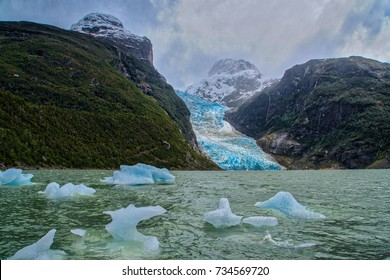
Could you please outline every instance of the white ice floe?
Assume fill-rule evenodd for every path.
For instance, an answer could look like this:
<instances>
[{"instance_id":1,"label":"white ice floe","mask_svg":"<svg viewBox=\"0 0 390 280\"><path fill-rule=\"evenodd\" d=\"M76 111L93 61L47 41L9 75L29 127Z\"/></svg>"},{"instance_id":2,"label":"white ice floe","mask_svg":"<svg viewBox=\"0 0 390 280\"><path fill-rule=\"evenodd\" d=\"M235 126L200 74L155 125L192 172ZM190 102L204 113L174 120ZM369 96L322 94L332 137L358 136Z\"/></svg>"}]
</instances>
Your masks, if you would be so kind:
<instances>
[{"instance_id":1,"label":"white ice floe","mask_svg":"<svg viewBox=\"0 0 390 280\"><path fill-rule=\"evenodd\" d=\"M243 216L238 216L232 213L229 203L228 199L226 198L221 198L220 200L218 209L211 211L207 213L203 216L203 221L205 221L211 224L215 227L217 228L221 228L228 227L240 224L242 217Z\"/></svg>"},{"instance_id":2,"label":"white ice floe","mask_svg":"<svg viewBox=\"0 0 390 280\"><path fill-rule=\"evenodd\" d=\"M130 185L136 185L155 184L153 183L162 184L167 184L175 182L175 177L170 173L168 169L164 168L159 168L149 165L139 163L133 166L123 165L120 166L120 171L114 171L113 176L111 177L107 177L100 181L111 184Z\"/></svg>"},{"instance_id":3,"label":"white ice floe","mask_svg":"<svg viewBox=\"0 0 390 280\"><path fill-rule=\"evenodd\" d=\"M71 183L66 184L61 187L58 183L54 182L48 184L44 192L40 191L39 193L41 193L53 198L66 198L74 196L82 196L93 195L96 191L92 188L88 187L83 184L75 185Z\"/></svg>"},{"instance_id":4,"label":"white ice floe","mask_svg":"<svg viewBox=\"0 0 390 280\"><path fill-rule=\"evenodd\" d=\"M275 196L263 202L257 202L255 205L256 207L274 209L279 211L283 213L287 216L292 218L303 219L322 219L326 217L323 214L310 211L304 206L297 202L291 193L287 192L278 192Z\"/></svg>"},{"instance_id":5,"label":"white ice floe","mask_svg":"<svg viewBox=\"0 0 390 280\"><path fill-rule=\"evenodd\" d=\"M23 171L20 169L11 168L3 172L1 170L0 173L0 185L22 185L31 184L31 178L34 176L31 174L22 174Z\"/></svg>"},{"instance_id":6,"label":"white ice floe","mask_svg":"<svg viewBox=\"0 0 390 280\"><path fill-rule=\"evenodd\" d=\"M71 232L72 233L75 235L77 235L83 237L85 236L86 232L86 230L82 229L72 229Z\"/></svg>"},{"instance_id":7,"label":"white ice floe","mask_svg":"<svg viewBox=\"0 0 390 280\"><path fill-rule=\"evenodd\" d=\"M13 260L43 260L62 259L65 257L66 253L60 250L54 250L50 249L53 242L56 231L56 229L52 229L44 236L35 243L31 245L25 247L16 252L13 256L8 259Z\"/></svg>"},{"instance_id":8,"label":"white ice floe","mask_svg":"<svg viewBox=\"0 0 390 280\"><path fill-rule=\"evenodd\" d=\"M249 224L255 227L261 227L274 226L278 225L278 221L277 218L273 217L256 216L252 217L245 218L241 221L244 223Z\"/></svg>"},{"instance_id":9,"label":"white ice floe","mask_svg":"<svg viewBox=\"0 0 390 280\"><path fill-rule=\"evenodd\" d=\"M108 211L102 212L109 215L112 217L112 222L105 226L106 229L115 239L125 241L138 241L143 243L145 249L149 250L154 251L159 249L159 242L155 236L146 236L137 231L136 227L139 222L160 215L164 214L166 210L160 206L135 207L132 203L127 208L123 208L113 211Z\"/></svg>"}]
</instances>

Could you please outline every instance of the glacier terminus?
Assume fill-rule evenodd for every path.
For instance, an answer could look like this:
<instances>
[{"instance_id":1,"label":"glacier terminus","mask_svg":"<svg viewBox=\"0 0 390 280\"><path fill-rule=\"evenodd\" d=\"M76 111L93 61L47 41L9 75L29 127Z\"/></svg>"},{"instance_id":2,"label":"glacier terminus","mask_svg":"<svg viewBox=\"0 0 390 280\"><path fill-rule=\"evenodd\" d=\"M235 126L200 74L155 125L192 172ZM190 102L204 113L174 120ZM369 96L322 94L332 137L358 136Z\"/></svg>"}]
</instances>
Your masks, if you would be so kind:
<instances>
[{"instance_id":1,"label":"glacier terminus","mask_svg":"<svg viewBox=\"0 0 390 280\"><path fill-rule=\"evenodd\" d=\"M199 143L200 148L215 162L223 169L228 170L279 170L283 168L278 164L256 144L255 140L244 135L235 130L229 123L224 120L224 114L229 108L218 103L214 103L210 101L191 94L180 91L176 91L179 96L184 100L191 113L191 122Z\"/></svg>"}]
</instances>

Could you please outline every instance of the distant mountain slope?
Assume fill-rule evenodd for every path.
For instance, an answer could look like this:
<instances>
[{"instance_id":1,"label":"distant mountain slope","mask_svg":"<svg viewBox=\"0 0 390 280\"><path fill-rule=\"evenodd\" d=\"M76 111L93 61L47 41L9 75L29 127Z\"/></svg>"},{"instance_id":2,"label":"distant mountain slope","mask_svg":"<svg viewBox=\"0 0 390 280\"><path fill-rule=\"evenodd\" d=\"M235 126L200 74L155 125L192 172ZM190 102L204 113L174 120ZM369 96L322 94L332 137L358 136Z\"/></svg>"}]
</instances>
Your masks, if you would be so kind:
<instances>
[{"instance_id":1,"label":"distant mountain slope","mask_svg":"<svg viewBox=\"0 0 390 280\"><path fill-rule=\"evenodd\" d=\"M256 138L263 149L277 158L282 164L291 168L316 168L337 167L356 168L389 166L390 146L390 64L380 62L359 57L319 60L312 60L304 64L295 66L287 71L281 81L266 89L258 96L227 116L238 130Z\"/></svg>"},{"instance_id":2,"label":"distant mountain slope","mask_svg":"<svg viewBox=\"0 0 390 280\"><path fill-rule=\"evenodd\" d=\"M199 82L192 85L186 89L187 93L215 102L231 107L238 107L262 88L261 73L255 65L245 60L223 59L215 63L209 72L208 78L204 79Z\"/></svg>"},{"instance_id":3,"label":"distant mountain slope","mask_svg":"<svg viewBox=\"0 0 390 280\"><path fill-rule=\"evenodd\" d=\"M160 75L150 64L124 52L118 52L118 48L109 42L80 33L64 30L50 26L24 22L0 22L0 164L7 166L61 167L76 168L117 168L119 164L133 164L139 162L172 168L191 169L201 169L216 168L212 162L197 152L182 135L177 125L155 99L144 94L137 86L118 71L118 66L125 67L130 77L135 73L141 75L146 72L156 76ZM171 86L161 83L149 85L153 92L160 92ZM153 76L144 79L158 79Z\"/></svg>"}]
</instances>

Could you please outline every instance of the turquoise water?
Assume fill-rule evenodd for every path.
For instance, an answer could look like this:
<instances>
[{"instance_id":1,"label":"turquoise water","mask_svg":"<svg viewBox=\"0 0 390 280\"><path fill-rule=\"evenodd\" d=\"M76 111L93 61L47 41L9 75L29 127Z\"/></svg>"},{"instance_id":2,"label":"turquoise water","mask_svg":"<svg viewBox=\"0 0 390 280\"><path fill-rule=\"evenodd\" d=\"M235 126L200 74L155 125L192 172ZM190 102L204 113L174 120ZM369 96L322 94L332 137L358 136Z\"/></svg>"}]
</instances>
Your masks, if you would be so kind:
<instances>
[{"instance_id":1,"label":"turquoise water","mask_svg":"<svg viewBox=\"0 0 390 280\"><path fill-rule=\"evenodd\" d=\"M100 179L112 175L112 171L82 170L53 170L49 171L32 171L34 186L0 186L0 258L5 259L13 255L18 250L35 242L54 227L57 231L52 248L65 251L68 259L384 259L390 257L390 170L316 171L262 171L171 172L177 177L173 185L156 185L133 187L107 185L100 183ZM147 253L139 244L115 241L104 228L112 219L102 211L116 210L130 204L139 206L160 205L168 211L164 214L140 223L137 229L144 234L156 236L160 243L160 251ZM217 208L221 197L228 197L233 213L246 217L255 216L276 216L280 224L274 227L258 228L243 224L225 229L216 229L201 220L204 214ZM291 219L271 210L256 208L254 203L268 199L280 191L287 191L310 210L324 214L326 218L322 220L306 221ZM54 181L61 183L82 183L97 190L92 197L81 197L64 200L49 199L37 191L44 191L47 184ZM87 233L83 238L73 234L69 231L77 228L85 229Z\"/></svg>"}]
</instances>

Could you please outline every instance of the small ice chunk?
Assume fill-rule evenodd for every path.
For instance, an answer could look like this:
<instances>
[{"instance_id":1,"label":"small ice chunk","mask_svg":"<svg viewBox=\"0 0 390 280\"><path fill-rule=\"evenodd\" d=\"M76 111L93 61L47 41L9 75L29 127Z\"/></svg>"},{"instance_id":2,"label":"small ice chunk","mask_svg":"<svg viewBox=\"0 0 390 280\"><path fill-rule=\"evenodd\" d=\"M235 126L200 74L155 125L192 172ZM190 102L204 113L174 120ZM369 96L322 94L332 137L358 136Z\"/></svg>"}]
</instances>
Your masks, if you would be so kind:
<instances>
[{"instance_id":1,"label":"small ice chunk","mask_svg":"<svg viewBox=\"0 0 390 280\"><path fill-rule=\"evenodd\" d=\"M56 231L56 229L52 229L44 236L35 243L23 248L16 252L13 256L8 259L13 260L43 260L58 259L62 259L66 255L65 252L58 250L51 250L50 248L53 242Z\"/></svg>"},{"instance_id":2,"label":"small ice chunk","mask_svg":"<svg viewBox=\"0 0 390 280\"><path fill-rule=\"evenodd\" d=\"M31 184L31 178L34 176L31 174L22 174L22 170L20 169L11 168L3 172L1 170L0 173L0 185L22 185Z\"/></svg>"},{"instance_id":3,"label":"small ice chunk","mask_svg":"<svg viewBox=\"0 0 390 280\"><path fill-rule=\"evenodd\" d=\"M165 168L159 168L149 165L139 163L133 166L123 165L120 166L121 171L114 171L113 176L111 177L106 177L100 181L111 184L132 185L141 185L158 183L161 184L173 183L175 181L175 177Z\"/></svg>"},{"instance_id":4,"label":"small ice chunk","mask_svg":"<svg viewBox=\"0 0 390 280\"><path fill-rule=\"evenodd\" d=\"M204 215L203 220L213 225L214 227L219 228L229 227L232 226L237 225L241 222L242 216L238 216L232 213L229 203L229 202L227 198L221 198L219 204L219 208L215 210L209 212Z\"/></svg>"},{"instance_id":5,"label":"small ice chunk","mask_svg":"<svg viewBox=\"0 0 390 280\"><path fill-rule=\"evenodd\" d=\"M143 242L145 249L154 251L159 249L159 243L156 237L152 236L146 236L137 231L136 226L140 221L152 218L152 217L164 214L166 210L160 206L135 207L132 203L127 208L123 208L113 211L108 211L102 212L109 215L112 217L112 222L105 226L106 230L116 239L126 241L138 241Z\"/></svg>"},{"instance_id":6,"label":"small ice chunk","mask_svg":"<svg viewBox=\"0 0 390 280\"><path fill-rule=\"evenodd\" d=\"M287 216L292 218L303 219L322 219L326 217L323 214L310 211L304 206L297 202L291 193L287 192L278 192L275 196L263 202L257 202L254 206L261 208L268 208L277 210L283 213Z\"/></svg>"},{"instance_id":7,"label":"small ice chunk","mask_svg":"<svg viewBox=\"0 0 390 280\"><path fill-rule=\"evenodd\" d=\"M86 232L86 230L82 229L72 229L71 232L72 233L79 236L84 237Z\"/></svg>"},{"instance_id":8,"label":"small ice chunk","mask_svg":"<svg viewBox=\"0 0 390 280\"><path fill-rule=\"evenodd\" d=\"M250 217L242 219L243 223L249 224L255 227L275 226L278 225L278 221L277 218L273 217L255 216L254 217Z\"/></svg>"},{"instance_id":9,"label":"small ice chunk","mask_svg":"<svg viewBox=\"0 0 390 280\"><path fill-rule=\"evenodd\" d=\"M305 242L307 243L302 243L295 246L295 248L308 248L316 246L317 244L313 242Z\"/></svg>"},{"instance_id":10,"label":"small ice chunk","mask_svg":"<svg viewBox=\"0 0 390 280\"><path fill-rule=\"evenodd\" d=\"M280 247L290 248L294 246L287 241L277 241L272 238L271 234L267 231L267 233L264 238L263 241L263 242L267 242L277 246Z\"/></svg>"},{"instance_id":11,"label":"small ice chunk","mask_svg":"<svg viewBox=\"0 0 390 280\"><path fill-rule=\"evenodd\" d=\"M85 186L84 184L76 185L69 183L66 184L61 187L58 183L54 182L48 184L44 192L40 191L39 193L42 193L50 197L57 198L66 198L74 196L78 196L91 195L95 193L96 191L92 188Z\"/></svg>"},{"instance_id":12,"label":"small ice chunk","mask_svg":"<svg viewBox=\"0 0 390 280\"><path fill-rule=\"evenodd\" d=\"M263 241L264 242L270 243L278 247L288 248L303 249L313 247L317 245L316 243L312 242L301 243L297 245L295 245L292 243L288 241L277 241L272 238L271 234L267 231L267 233L264 238Z\"/></svg>"}]
</instances>

